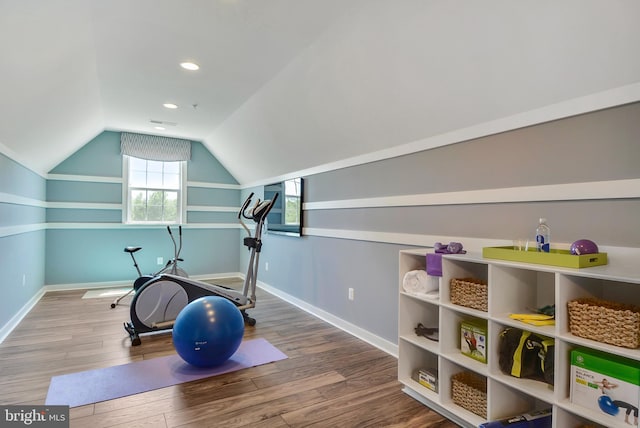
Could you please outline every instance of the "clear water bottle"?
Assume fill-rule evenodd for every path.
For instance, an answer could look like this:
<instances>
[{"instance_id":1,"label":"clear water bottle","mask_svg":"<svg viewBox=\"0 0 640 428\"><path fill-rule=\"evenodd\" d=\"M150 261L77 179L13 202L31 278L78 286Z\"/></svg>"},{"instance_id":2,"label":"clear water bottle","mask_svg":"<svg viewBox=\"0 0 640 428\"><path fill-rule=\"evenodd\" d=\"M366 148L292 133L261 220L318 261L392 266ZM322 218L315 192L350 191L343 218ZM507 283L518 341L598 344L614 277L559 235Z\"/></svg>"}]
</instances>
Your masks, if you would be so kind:
<instances>
[{"instance_id":1,"label":"clear water bottle","mask_svg":"<svg viewBox=\"0 0 640 428\"><path fill-rule=\"evenodd\" d=\"M550 229L546 222L546 218L539 218L539 224L536 230L536 236L537 252L550 252Z\"/></svg>"}]
</instances>

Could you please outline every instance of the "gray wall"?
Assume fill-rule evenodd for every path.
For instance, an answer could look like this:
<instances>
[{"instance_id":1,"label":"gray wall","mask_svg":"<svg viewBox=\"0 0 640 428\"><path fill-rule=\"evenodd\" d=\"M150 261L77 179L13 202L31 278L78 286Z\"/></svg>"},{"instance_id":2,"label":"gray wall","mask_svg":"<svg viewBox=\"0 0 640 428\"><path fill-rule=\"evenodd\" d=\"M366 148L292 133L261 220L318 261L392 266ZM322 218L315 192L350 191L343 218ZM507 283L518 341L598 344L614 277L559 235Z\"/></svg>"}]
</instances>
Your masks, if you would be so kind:
<instances>
[{"instance_id":1,"label":"gray wall","mask_svg":"<svg viewBox=\"0 0 640 428\"><path fill-rule=\"evenodd\" d=\"M409 155L306 177L305 190L307 203L338 201L351 199L477 191L489 198L493 189L528 186L562 186L572 183L601 182L640 178L640 102L503 133ZM535 197L515 192L521 201L443 205L367 207L347 209L315 209L304 212L305 226L317 236L324 230L331 230L334 236L355 231L401 233L440 237L494 239L532 238L539 217L547 217L552 230L552 243L569 243L580 238L592 239L602 246L640 248L640 198L579 200L540 201ZM315 236L296 238L266 235L260 274L261 281L392 342L397 343L398 251L410 245L375 242L376 238L357 240ZM347 300L348 287L355 288L356 298L352 303ZM269 271L264 270L264 262L269 262Z\"/></svg>"}]
</instances>

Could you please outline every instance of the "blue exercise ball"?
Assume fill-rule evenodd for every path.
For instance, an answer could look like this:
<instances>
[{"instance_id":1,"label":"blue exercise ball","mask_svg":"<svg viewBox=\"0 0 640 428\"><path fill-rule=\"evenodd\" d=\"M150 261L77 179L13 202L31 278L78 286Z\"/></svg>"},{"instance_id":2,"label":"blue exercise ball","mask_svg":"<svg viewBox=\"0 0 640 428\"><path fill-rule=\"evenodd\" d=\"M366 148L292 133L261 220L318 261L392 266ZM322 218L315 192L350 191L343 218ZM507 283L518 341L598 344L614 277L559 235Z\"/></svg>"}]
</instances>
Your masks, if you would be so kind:
<instances>
[{"instance_id":1,"label":"blue exercise ball","mask_svg":"<svg viewBox=\"0 0 640 428\"><path fill-rule=\"evenodd\" d=\"M613 416L617 415L619 411L619 407L615 405L609 396L605 395L601 395L598 399L598 403L601 410L606 413Z\"/></svg>"},{"instance_id":2,"label":"blue exercise ball","mask_svg":"<svg viewBox=\"0 0 640 428\"><path fill-rule=\"evenodd\" d=\"M244 320L241 312L233 303L226 299L218 296L205 296L197 299L188 304L177 316L173 329L173 343L176 350L183 360L192 365L199 367L211 367L219 365L225 362L236 352L242 341L244 332Z\"/></svg>"}]
</instances>

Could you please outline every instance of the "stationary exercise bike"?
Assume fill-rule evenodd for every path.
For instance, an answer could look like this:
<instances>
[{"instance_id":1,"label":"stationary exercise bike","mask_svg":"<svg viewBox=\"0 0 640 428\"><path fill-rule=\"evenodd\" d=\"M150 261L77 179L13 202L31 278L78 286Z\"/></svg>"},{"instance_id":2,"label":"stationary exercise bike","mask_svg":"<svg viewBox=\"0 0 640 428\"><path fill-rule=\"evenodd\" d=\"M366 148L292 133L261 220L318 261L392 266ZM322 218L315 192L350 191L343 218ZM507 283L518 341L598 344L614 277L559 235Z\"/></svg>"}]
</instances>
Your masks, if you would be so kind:
<instances>
[{"instance_id":1,"label":"stationary exercise bike","mask_svg":"<svg viewBox=\"0 0 640 428\"><path fill-rule=\"evenodd\" d=\"M167 230L170 236L174 246L174 257L167 262L165 266L155 273L150 275L143 275L140 270L134 255L137 251L141 250L141 247L125 247L124 252L128 253L131 257L135 268L138 274L138 278L134 281L133 286L127 293L119 297L112 302L110 307L115 308L121 300L128 296L133 292L137 292L140 287L150 280L162 273L168 273L184 277L188 277L187 273L177 265L184 260L179 257L182 247L182 226L179 226L179 248L177 245L170 226L167 226Z\"/></svg>"},{"instance_id":2,"label":"stationary exercise bike","mask_svg":"<svg viewBox=\"0 0 640 428\"><path fill-rule=\"evenodd\" d=\"M130 310L131 321L124 323L124 327L130 337L133 347L141 344L140 334L172 329L176 318L182 309L189 303L201 297L208 296L219 296L229 300L236 305L242 314L246 324L252 326L256 324L256 320L247 314L245 310L256 307L256 285L260 254L262 246L261 237L264 223L277 198L277 193L272 200L258 201L250 208L253 192L244 202L238 213L238 220L247 233L243 243L251 252L242 292L223 286L195 280L169 273L162 273L142 285L136 293L131 303ZM253 235L242 219L254 220L255 228Z\"/></svg>"}]
</instances>

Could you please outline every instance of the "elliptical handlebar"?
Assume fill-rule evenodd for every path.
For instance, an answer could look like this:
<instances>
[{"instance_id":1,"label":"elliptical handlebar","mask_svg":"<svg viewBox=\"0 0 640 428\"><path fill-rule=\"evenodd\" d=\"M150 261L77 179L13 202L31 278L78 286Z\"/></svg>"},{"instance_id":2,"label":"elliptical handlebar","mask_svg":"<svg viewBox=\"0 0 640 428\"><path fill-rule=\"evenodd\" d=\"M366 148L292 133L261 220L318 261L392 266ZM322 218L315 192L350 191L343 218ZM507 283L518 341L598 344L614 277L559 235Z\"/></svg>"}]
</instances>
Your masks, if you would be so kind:
<instances>
[{"instance_id":1,"label":"elliptical handlebar","mask_svg":"<svg viewBox=\"0 0 640 428\"><path fill-rule=\"evenodd\" d=\"M238 219L241 220L241 216L245 216L245 218L248 218L249 217L246 217L245 212L248 207L249 206L254 195L254 194L252 191L251 193L245 200L241 208L238 213Z\"/></svg>"},{"instance_id":2,"label":"elliptical handlebar","mask_svg":"<svg viewBox=\"0 0 640 428\"><path fill-rule=\"evenodd\" d=\"M171 274L177 274L177 261L183 261L179 256L181 251L183 242L182 241L182 227L183 226L179 225L179 247L174 237L170 226L168 224L167 229L170 236L174 246L174 258L166 263L168 264L164 268L171 266L172 268Z\"/></svg>"},{"instance_id":3,"label":"elliptical handlebar","mask_svg":"<svg viewBox=\"0 0 640 428\"><path fill-rule=\"evenodd\" d=\"M251 236L251 232L244 222L243 217L246 219L252 220L261 226L266 217L273 207L278 197L278 193L275 193L274 199L262 201L258 199L251 209L249 207L254 195L253 191L245 200L241 208L238 213L238 220L249 236Z\"/></svg>"}]
</instances>

